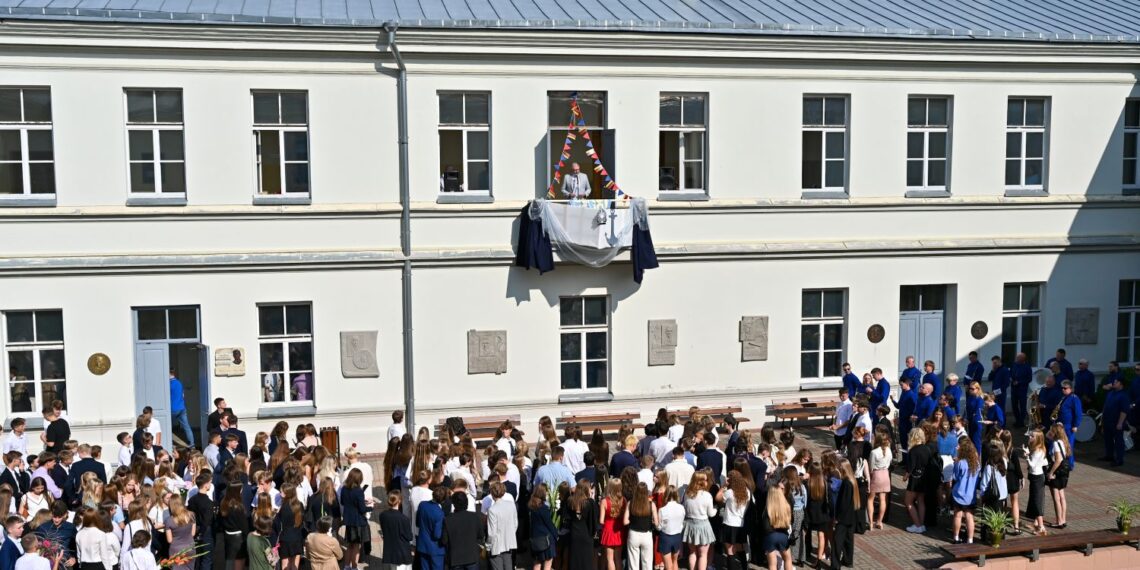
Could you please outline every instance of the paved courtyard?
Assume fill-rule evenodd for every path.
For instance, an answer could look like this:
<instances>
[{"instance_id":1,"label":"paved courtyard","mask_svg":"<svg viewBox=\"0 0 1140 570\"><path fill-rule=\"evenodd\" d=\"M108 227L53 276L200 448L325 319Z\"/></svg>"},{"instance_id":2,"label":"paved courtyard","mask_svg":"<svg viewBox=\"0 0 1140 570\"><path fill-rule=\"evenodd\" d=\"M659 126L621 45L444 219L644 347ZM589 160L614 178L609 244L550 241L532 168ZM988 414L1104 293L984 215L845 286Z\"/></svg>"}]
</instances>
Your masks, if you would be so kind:
<instances>
[{"instance_id":1,"label":"paved courtyard","mask_svg":"<svg viewBox=\"0 0 1140 570\"><path fill-rule=\"evenodd\" d=\"M1110 469L1107 463L1096 461L1103 451L1103 445L1099 437L1091 442L1077 445L1077 468L1073 471L1067 493L1069 507L1068 528L1064 530L1050 530L1051 534L1110 528L1114 526L1114 517L1106 512L1106 505L1121 496L1140 504L1140 453L1127 452L1124 467ZM913 535L902 530L910 523L902 504L903 483L899 474L892 477L895 490L884 528L856 536L855 569L894 569L937 568L947 561L940 548L950 540L949 519L940 519L940 526L924 535ZM830 432L814 428L796 430L802 444L805 440L816 454L831 445L832 437ZM382 544L377 527L373 522L373 557L368 561L370 566L378 568ZM1051 499L1045 498L1046 522L1054 521ZM1028 499L1028 490L1024 488L1019 497L1023 509Z\"/></svg>"}]
</instances>

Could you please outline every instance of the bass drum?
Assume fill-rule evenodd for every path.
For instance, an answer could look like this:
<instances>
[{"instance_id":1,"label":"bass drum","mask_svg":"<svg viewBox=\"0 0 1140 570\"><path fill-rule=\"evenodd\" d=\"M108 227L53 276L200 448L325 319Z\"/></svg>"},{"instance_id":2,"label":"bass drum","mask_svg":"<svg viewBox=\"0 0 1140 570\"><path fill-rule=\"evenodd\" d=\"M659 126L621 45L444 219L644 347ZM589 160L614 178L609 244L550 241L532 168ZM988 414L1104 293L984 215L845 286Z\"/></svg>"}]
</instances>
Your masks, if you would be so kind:
<instances>
[{"instance_id":1,"label":"bass drum","mask_svg":"<svg viewBox=\"0 0 1140 570\"><path fill-rule=\"evenodd\" d=\"M1098 417L1090 413L1086 413L1084 419L1078 427L1075 436L1075 440L1082 443L1091 441L1095 438L1097 430L1097 421Z\"/></svg>"}]
</instances>

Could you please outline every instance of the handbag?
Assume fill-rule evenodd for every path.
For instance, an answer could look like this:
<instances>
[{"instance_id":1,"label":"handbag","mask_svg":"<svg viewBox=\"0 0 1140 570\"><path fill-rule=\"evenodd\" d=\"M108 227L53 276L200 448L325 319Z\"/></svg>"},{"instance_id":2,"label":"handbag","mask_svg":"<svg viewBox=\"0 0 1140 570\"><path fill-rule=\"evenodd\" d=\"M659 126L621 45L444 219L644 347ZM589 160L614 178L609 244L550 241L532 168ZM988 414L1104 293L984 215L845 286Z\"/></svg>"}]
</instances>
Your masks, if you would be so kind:
<instances>
[{"instance_id":1,"label":"handbag","mask_svg":"<svg viewBox=\"0 0 1140 570\"><path fill-rule=\"evenodd\" d=\"M530 538L530 548L533 553L544 552L548 550L550 546L550 535L543 535Z\"/></svg>"},{"instance_id":2,"label":"handbag","mask_svg":"<svg viewBox=\"0 0 1140 570\"><path fill-rule=\"evenodd\" d=\"M993 467L989 467L990 475L989 483L983 496L983 504L990 505L997 505L1000 501L1000 490L996 484L996 471Z\"/></svg>"},{"instance_id":3,"label":"handbag","mask_svg":"<svg viewBox=\"0 0 1140 570\"><path fill-rule=\"evenodd\" d=\"M280 561L279 544L271 546L267 546L265 549L265 555L268 562L271 567L276 567Z\"/></svg>"}]
</instances>

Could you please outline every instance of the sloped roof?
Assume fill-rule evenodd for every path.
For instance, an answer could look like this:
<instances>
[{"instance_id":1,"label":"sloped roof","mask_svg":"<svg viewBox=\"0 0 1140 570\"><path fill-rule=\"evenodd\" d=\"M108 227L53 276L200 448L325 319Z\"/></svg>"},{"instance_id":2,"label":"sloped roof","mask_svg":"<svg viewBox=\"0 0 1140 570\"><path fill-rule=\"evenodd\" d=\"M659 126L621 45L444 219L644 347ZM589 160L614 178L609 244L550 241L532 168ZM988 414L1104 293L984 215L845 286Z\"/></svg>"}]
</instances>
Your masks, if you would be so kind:
<instances>
[{"instance_id":1,"label":"sloped roof","mask_svg":"<svg viewBox=\"0 0 1140 570\"><path fill-rule=\"evenodd\" d=\"M731 33L738 34L964 38L999 40L1140 43L1140 0L0 0L0 19L29 19L163 23L251 24L376 27L391 21L404 28L616 30Z\"/></svg>"}]
</instances>

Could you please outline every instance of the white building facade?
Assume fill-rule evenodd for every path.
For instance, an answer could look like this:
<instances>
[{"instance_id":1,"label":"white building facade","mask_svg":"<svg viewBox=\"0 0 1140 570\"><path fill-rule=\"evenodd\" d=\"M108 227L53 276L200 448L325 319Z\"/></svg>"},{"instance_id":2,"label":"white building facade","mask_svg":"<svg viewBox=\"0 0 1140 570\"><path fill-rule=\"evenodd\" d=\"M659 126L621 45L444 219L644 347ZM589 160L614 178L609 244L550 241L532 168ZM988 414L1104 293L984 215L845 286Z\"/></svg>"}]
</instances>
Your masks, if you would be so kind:
<instances>
[{"instance_id":1,"label":"white building facade","mask_svg":"<svg viewBox=\"0 0 1140 570\"><path fill-rule=\"evenodd\" d=\"M896 379L905 355L934 360L939 371L962 373L970 350L989 356L1027 350L1039 366L1060 346L1102 372L1109 360L1140 361L1139 42L965 41L950 37L815 35L403 26L393 36L406 65L410 257L401 250L398 66L379 27L195 24L16 17L0 25L0 185L0 306L9 397L0 403L6 418L36 417L46 401L63 399L77 440L111 444L144 405L167 409L167 367L184 380L194 426L201 427L214 397L225 397L248 431L266 430L279 420L341 427L342 441L379 452L390 411L404 408L405 366L410 363L417 425L456 415L519 414L530 432L540 416L587 410L634 410L651 417L659 407L736 403L757 423L772 399L832 393L843 361L860 373L877 366ZM627 253L600 270L562 262L544 275L513 266L519 209L546 194L553 156L565 137L570 92L577 92L601 155L626 193L647 199L659 266L635 284ZM468 333L506 330L506 373L468 374ZM341 332L376 331L377 377L344 373ZM648 365L648 322L675 319L678 333L674 365ZM746 316L768 316L766 360L743 360L738 323ZM412 359L406 364L403 280L409 262ZM218 367L214 351L239 349L245 366ZM98 376L86 364L98 352L110 358L110 370Z\"/></svg>"}]
</instances>

